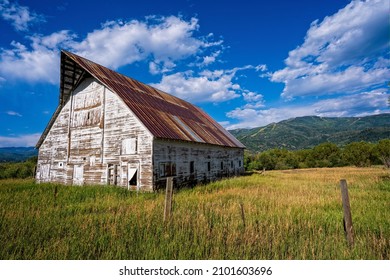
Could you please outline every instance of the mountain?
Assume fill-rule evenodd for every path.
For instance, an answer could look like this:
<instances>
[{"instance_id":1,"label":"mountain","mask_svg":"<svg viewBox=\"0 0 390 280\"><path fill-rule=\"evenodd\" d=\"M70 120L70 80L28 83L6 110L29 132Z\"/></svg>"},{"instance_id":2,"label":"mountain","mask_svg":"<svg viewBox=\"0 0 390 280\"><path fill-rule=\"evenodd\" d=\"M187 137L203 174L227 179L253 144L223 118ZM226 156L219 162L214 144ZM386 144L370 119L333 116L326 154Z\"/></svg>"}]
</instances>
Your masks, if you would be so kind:
<instances>
[{"instance_id":1,"label":"mountain","mask_svg":"<svg viewBox=\"0 0 390 280\"><path fill-rule=\"evenodd\" d=\"M38 154L38 150L37 150L33 147L6 147L4 148L0 148L0 162L14 162L23 161L31 157L39 155Z\"/></svg>"},{"instance_id":2,"label":"mountain","mask_svg":"<svg viewBox=\"0 0 390 280\"><path fill-rule=\"evenodd\" d=\"M275 123L270 124L266 126L249 129L237 129L229 131L245 145L249 151L254 152L264 151L274 148L285 148L291 150L296 150L310 148L324 142L332 142L340 146L353 142L360 141L373 142L390 137L390 114L382 114L363 117L349 117L335 118L311 116L294 118Z\"/></svg>"}]
</instances>

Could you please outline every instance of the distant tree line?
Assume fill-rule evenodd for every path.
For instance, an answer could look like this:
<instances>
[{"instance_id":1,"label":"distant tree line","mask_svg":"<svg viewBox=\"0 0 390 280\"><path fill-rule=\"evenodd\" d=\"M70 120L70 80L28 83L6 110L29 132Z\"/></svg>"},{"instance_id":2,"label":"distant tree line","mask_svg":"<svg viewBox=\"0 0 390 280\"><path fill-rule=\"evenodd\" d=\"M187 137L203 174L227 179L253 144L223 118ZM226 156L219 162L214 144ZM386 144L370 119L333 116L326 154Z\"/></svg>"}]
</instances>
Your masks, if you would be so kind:
<instances>
[{"instance_id":1,"label":"distant tree line","mask_svg":"<svg viewBox=\"0 0 390 280\"><path fill-rule=\"evenodd\" d=\"M314 148L294 151L290 151L286 149L273 149L255 154L245 153L244 158L244 163L245 169L249 171L256 170L275 170L288 169L305 168L328 167L335 167L350 166L365 167L373 165L379 165L383 164L385 167L390 168L390 139L384 139L377 143L357 142L353 142L341 148L335 144L328 142L317 145Z\"/></svg>"},{"instance_id":2,"label":"distant tree line","mask_svg":"<svg viewBox=\"0 0 390 280\"><path fill-rule=\"evenodd\" d=\"M36 166L37 160L37 156L35 156L30 158L23 162L14 162L0 163L0 179L19 178L21 179L34 177L35 173Z\"/></svg>"}]
</instances>

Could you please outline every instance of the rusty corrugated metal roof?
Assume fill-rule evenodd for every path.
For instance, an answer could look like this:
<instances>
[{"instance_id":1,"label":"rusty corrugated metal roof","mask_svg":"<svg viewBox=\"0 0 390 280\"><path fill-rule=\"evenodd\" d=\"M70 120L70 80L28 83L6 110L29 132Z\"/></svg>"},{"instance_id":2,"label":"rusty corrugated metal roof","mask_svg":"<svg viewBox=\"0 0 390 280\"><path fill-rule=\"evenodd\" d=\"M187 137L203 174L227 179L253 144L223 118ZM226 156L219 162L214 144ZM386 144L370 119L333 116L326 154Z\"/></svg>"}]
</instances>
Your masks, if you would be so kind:
<instances>
[{"instance_id":1,"label":"rusty corrugated metal roof","mask_svg":"<svg viewBox=\"0 0 390 280\"><path fill-rule=\"evenodd\" d=\"M151 133L158 138L204 143L222 146L244 148L245 146L202 110L188 102L116 72L82 57L66 51L62 51L61 56L61 73L60 96L60 102L59 106L63 106L70 95L71 91L75 88L85 75L91 75L119 96ZM37 146L41 144L39 141Z\"/></svg>"}]
</instances>

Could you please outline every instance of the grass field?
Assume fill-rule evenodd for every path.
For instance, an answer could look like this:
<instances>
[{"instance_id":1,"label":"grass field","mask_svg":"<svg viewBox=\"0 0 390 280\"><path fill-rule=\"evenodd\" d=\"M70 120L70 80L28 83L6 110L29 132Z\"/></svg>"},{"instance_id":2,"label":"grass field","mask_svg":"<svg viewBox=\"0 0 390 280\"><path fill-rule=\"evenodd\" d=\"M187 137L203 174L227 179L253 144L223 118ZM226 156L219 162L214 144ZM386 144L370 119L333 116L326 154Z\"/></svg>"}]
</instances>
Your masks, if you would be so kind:
<instances>
[{"instance_id":1,"label":"grass field","mask_svg":"<svg viewBox=\"0 0 390 280\"><path fill-rule=\"evenodd\" d=\"M279 171L270 171L263 175L256 174L224 180L175 193L172 220L168 223L163 223L164 194L130 192L120 188L96 186L75 187L52 184L34 184L32 180L0 180L0 259L202 259L390 259L390 182L389 171L381 168L334 168ZM342 208L339 181L342 177L347 180L349 191L355 237L355 245L351 248L347 245L342 224Z\"/></svg>"}]
</instances>

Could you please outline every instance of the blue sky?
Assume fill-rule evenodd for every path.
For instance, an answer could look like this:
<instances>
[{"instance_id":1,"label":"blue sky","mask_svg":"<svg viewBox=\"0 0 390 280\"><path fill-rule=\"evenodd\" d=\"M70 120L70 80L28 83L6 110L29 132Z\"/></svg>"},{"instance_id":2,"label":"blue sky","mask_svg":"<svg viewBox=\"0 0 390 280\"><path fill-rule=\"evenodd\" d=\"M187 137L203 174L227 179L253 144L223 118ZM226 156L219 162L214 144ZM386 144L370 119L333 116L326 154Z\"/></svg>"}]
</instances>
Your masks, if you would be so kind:
<instances>
[{"instance_id":1,"label":"blue sky","mask_svg":"<svg viewBox=\"0 0 390 280\"><path fill-rule=\"evenodd\" d=\"M346 116L360 116L390 112L388 104L390 72L389 45L389 0L353 1L334 0L308 1L275 0L207 1L186 0L144 1L57 1L53 0L27 1L0 0L0 147L13 146L34 146L56 108L59 95L59 72L60 50L64 49L78 54L135 79L151 85L198 105L228 129L262 126L285 119L308 115L337 117Z\"/></svg>"}]
</instances>

